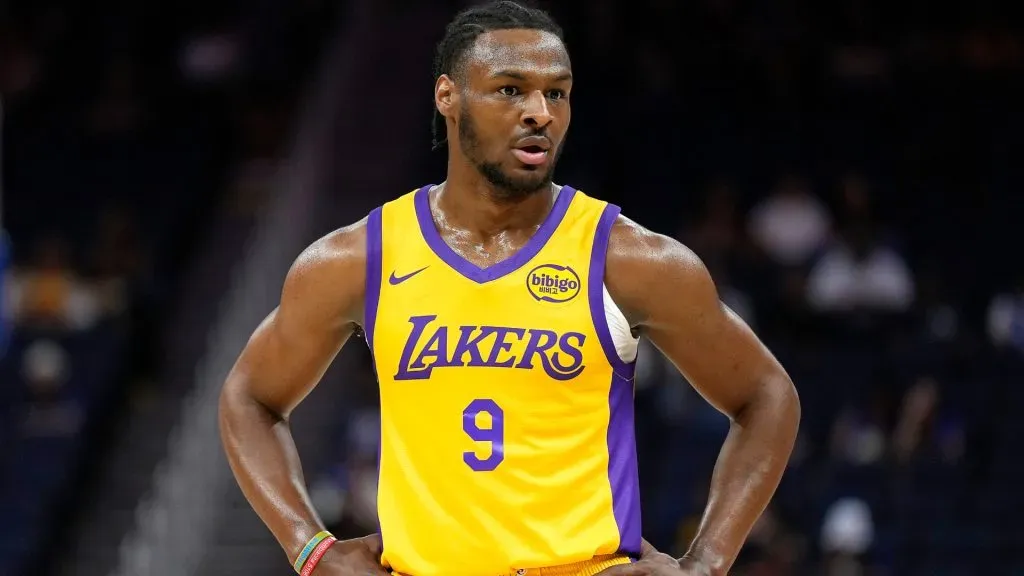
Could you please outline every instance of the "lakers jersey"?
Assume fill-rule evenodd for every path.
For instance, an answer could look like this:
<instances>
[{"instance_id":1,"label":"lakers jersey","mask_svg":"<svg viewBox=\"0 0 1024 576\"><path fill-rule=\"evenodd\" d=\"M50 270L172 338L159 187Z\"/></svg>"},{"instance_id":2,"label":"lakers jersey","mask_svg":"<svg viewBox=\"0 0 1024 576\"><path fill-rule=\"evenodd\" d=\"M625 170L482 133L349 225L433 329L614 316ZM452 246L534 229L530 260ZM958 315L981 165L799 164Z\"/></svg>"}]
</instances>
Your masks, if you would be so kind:
<instances>
[{"instance_id":1,"label":"lakers jersey","mask_svg":"<svg viewBox=\"0 0 1024 576\"><path fill-rule=\"evenodd\" d=\"M482 576L574 563L609 554L640 556L640 510L633 421L633 357L617 349L613 332L629 331L620 313L605 312L611 304L603 283L607 243L619 209L564 185L549 214L530 241L510 258L482 269L451 250L436 229L429 206L430 187L423 187L377 209L369 215L365 329L380 385L381 421L378 504L384 563L398 573L416 576ZM619 318L619 326L609 326L609 317Z\"/></svg>"}]
</instances>

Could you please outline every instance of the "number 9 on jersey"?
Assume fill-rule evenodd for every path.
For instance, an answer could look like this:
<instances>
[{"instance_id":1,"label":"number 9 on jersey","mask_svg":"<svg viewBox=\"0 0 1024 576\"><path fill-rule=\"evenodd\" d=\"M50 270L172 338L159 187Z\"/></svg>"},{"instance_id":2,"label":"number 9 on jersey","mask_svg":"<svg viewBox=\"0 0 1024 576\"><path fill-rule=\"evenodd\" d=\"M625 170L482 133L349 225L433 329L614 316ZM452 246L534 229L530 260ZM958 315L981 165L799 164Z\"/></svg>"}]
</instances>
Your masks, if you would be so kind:
<instances>
[{"instance_id":1,"label":"number 9 on jersey","mask_svg":"<svg viewBox=\"0 0 1024 576\"><path fill-rule=\"evenodd\" d=\"M482 459L477 456L475 451L466 451L463 455L464 462L475 471L493 471L504 459L504 417L502 409L491 399L475 399L467 406L463 413L463 431L476 443L488 443L490 455ZM490 421L489 427L481 427L478 421L478 414L488 414Z\"/></svg>"}]
</instances>

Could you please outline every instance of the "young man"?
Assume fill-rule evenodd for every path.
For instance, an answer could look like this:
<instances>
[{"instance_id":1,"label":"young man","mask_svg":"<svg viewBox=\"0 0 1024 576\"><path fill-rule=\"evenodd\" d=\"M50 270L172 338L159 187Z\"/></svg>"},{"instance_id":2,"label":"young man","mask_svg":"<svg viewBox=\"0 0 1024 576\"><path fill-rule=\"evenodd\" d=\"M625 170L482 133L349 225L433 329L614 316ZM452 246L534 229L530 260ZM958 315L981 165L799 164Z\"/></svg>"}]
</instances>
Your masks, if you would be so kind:
<instances>
[{"instance_id":1,"label":"young man","mask_svg":"<svg viewBox=\"0 0 1024 576\"><path fill-rule=\"evenodd\" d=\"M318 240L297 259L286 280L280 306L259 327L226 381L221 404L223 438L231 465L246 496L301 572L312 550L322 555L314 574L495 575L725 574L776 488L790 454L798 426L799 403L790 378L746 325L721 303L705 267L690 250L621 216L618 208L551 180L570 120L571 66L559 28L546 14L506 1L464 11L450 24L438 50L434 104L446 123L449 158L446 182L420 188L378 208L365 219ZM641 536L632 399L636 346L641 333L651 339L708 401L733 420L716 467L707 509L689 553L677 563L645 548ZM343 344L361 326L372 351L381 391L382 436L379 485L380 536L331 544L308 498L288 424L289 414L315 386ZM628 102L614 116L629 131Z\"/></svg>"}]
</instances>

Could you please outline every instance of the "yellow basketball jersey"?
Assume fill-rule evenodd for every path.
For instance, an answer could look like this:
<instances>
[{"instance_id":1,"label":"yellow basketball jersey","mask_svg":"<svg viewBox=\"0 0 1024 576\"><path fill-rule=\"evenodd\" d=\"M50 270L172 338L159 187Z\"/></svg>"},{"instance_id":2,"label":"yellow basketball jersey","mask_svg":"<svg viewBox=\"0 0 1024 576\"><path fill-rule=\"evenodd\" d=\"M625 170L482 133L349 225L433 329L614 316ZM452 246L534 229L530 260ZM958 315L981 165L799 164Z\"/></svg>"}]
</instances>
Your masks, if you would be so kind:
<instances>
[{"instance_id":1,"label":"yellow basketball jersey","mask_svg":"<svg viewBox=\"0 0 1024 576\"><path fill-rule=\"evenodd\" d=\"M640 510L633 419L633 366L618 357L605 315L603 279L608 238L619 209L566 186L560 190L550 213L531 240L512 257L483 269L462 258L443 241L431 217L428 185L374 210L369 216L365 330L380 384L381 419L378 508L385 564L398 573L415 576L485 576L538 567L565 565L612 553L636 558L640 552Z\"/></svg>"}]
</instances>

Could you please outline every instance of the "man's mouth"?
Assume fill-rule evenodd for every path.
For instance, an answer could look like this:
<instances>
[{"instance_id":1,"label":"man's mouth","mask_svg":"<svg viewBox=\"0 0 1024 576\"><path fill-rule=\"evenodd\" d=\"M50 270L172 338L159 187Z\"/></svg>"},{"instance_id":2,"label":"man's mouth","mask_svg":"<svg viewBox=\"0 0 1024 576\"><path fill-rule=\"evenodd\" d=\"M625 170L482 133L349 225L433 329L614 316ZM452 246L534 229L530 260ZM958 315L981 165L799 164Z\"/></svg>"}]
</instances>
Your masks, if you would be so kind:
<instances>
[{"instance_id":1,"label":"man's mouth","mask_svg":"<svg viewBox=\"0 0 1024 576\"><path fill-rule=\"evenodd\" d=\"M536 145L527 146L513 149L513 153L520 162L529 165L540 165L547 161L548 151Z\"/></svg>"}]
</instances>

